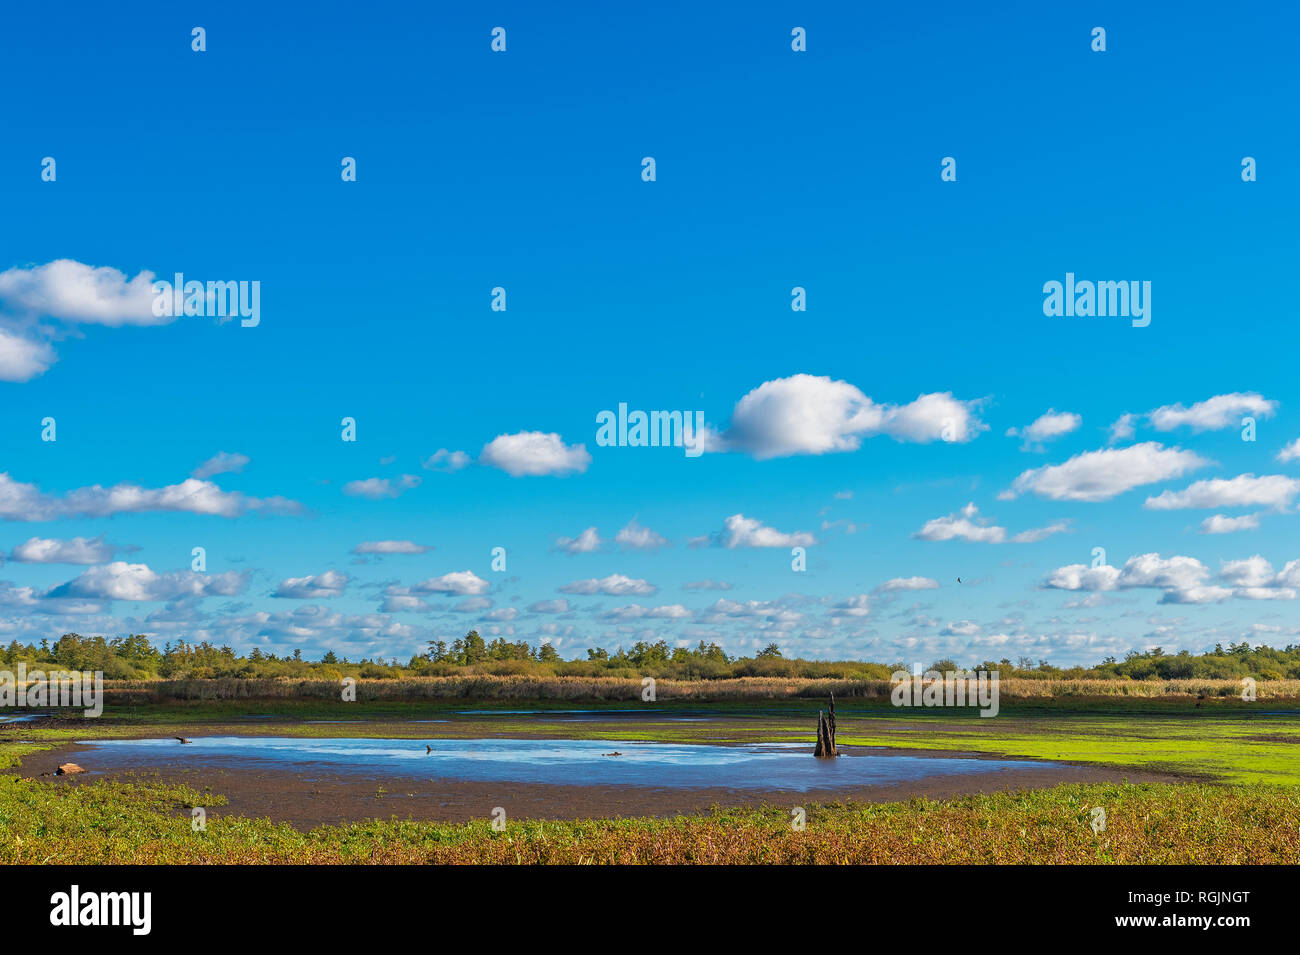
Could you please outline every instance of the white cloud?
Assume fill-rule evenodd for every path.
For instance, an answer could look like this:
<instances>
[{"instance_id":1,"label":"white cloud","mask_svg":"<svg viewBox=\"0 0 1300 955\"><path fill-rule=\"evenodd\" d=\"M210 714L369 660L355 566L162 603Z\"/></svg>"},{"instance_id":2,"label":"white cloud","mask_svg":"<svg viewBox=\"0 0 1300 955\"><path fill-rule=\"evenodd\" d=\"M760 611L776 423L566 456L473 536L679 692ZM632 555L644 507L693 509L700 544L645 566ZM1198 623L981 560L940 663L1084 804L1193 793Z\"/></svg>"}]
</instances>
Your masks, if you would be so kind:
<instances>
[{"instance_id":1,"label":"white cloud","mask_svg":"<svg viewBox=\"0 0 1300 955\"><path fill-rule=\"evenodd\" d=\"M1210 581L1210 570L1196 558L1180 555L1164 558L1154 552L1130 557L1123 567L1072 565L1053 570L1043 581L1043 588L1073 591L1106 591L1140 588L1163 590L1161 604L1203 604L1220 602L1232 597L1253 600L1268 599L1291 600L1296 598L1294 587L1300 577L1300 560L1289 563L1281 574L1274 574L1271 564L1258 555L1246 559L1223 562L1217 584Z\"/></svg>"},{"instance_id":2,"label":"white cloud","mask_svg":"<svg viewBox=\"0 0 1300 955\"><path fill-rule=\"evenodd\" d=\"M926 577L915 576L904 578L894 578L886 581L877 587L877 591L882 593L936 589L940 587L939 581Z\"/></svg>"},{"instance_id":3,"label":"white cloud","mask_svg":"<svg viewBox=\"0 0 1300 955\"><path fill-rule=\"evenodd\" d=\"M1135 429L1136 415L1129 413L1125 413L1110 426L1109 443L1113 444L1132 439L1135 435Z\"/></svg>"},{"instance_id":4,"label":"white cloud","mask_svg":"<svg viewBox=\"0 0 1300 955\"><path fill-rule=\"evenodd\" d=\"M468 466L472 461L471 457L463 451L451 451L441 448L432 455L423 461L422 465L425 469L446 472L455 472Z\"/></svg>"},{"instance_id":5,"label":"white cloud","mask_svg":"<svg viewBox=\"0 0 1300 955\"><path fill-rule=\"evenodd\" d=\"M522 432L499 435L485 446L479 456L480 463L502 470L514 477L527 476L562 475L585 472L591 459L584 445L566 446L558 433Z\"/></svg>"},{"instance_id":6,"label":"white cloud","mask_svg":"<svg viewBox=\"0 0 1300 955\"><path fill-rule=\"evenodd\" d=\"M0 381L19 383L25 382L44 373L57 359L54 349L46 343L21 336L0 328Z\"/></svg>"},{"instance_id":7,"label":"white cloud","mask_svg":"<svg viewBox=\"0 0 1300 955\"><path fill-rule=\"evenodd\" d=\"M419 486L422 479L413 475L403 475L398 479L392 479L376 477L362 480L356 480L346 483L343 487L343 493L349 496L363 497L374 500L388 498L395 498L405 491Z\"/></svg>"},{"instance_id":8,"label":"white cloud","mask_svg":"<svg viewBox=\"0 0 1300 955\"><path fill-rule=\"evenodd\" d=\"M1273 582L1276 576L1269 561L1258 554L1248 558L1222 562L1219 576L1225 582L1234 586L1255 588L1268 586Z\"/></svg>"},{"instance_id":9,"label":"white cloud","mask_svg":"<svg viewBox=\"0 0 1300 955\"><path fill-rule=\"evenodd\" d=\"M639 524L635 517L615 535L615 541L622 550L655 550L669 545L670 541L652 530Z\"/></svg>"},{"instance_id":10,"label":"white cloud","mask_svg":"<svg viewBox=\"0 0 1300 955\"><path fill-rule=\"evenodd\" d=\"M686 619L692 617L692 612L682 605L678 604L649 608L636 604L610 610L604 614L605 618L622 620L637 619Z\"/></svg>"},{"instance_id":11,"label":"white cloud","mask_svg":"<svg viewBox=\"0 0 1300 955\"><path fill-rule=\"evenodd\" d=\"M1244 515L1239 517L1231 517L1219 514L1205 518L1200 525L1200 532L1204 534L1220 534L1257 529L1259 525L1259 514Z\"/></svg>"},{"instance_id":12,"label":"white cloud","mask_svg":"<svg viewBox=\"0 0 1300 955\"><path fill-rule=\"evenodd\" d=\"M733 589L733 585L725 581L715 581L711 579L689 582L683 584L683 589L687 591L728 591Z\"/></svg>"},{"instance_id":13,"label":"white cloud","mask_svg":"<svg viewBox=\"0 0 1300 955\"><path fill-rule=\"evenodd\" d=\"M280 497L261 499L246 496L237 492L226 492L213 483L192 478L158 489L148 489L132 484L119 484L107 489L98 485L74 490L62 497L44 494L36 485L16 482L6 473L0 473L0 519L19 521L42 521L73 517L105 517L117 514L162 511L233 517L250 512L295 513L301 509L297 503Z\"/></svg>"},{"instance_id":14,"label":"white cloud","mask_svg":"<svg viewBox=\"0 0 1300 955\"><path fill-rule=\"evenodd\" d=\"M240 473L250 462L250 458L244 454L236 453L219 452L195 469L191 477L198 479L204 479L224 473Z\"/></svg>"},{"instance_id":15,"label":"white cloud","mask_svg":"<svg viewBox=\"0 0 1300 955\"><path fill-rule=\"evenodd\" d=\"M831 609L831 616L860 617L870 616L870 600L867 594L859 594L848 597L834 605Z\"/></svg>"},{"instance_id":16,"label":"white cloud","mask_svg":"<svg viewBox=\"0 0 1300 955\"><path fill-rule=\"evenodd\" d=\"M1148 498L1144 506L1149 509L1162 510L1197 508L1223 508L1260 506L1284 509L1300 490L1300 479L1294 479L1281 475L1268 475L1257 477L1252 474L1244 474L1231 479L1217 479L1197 481L1181 492L1166 491L1158 496Z\"/></svg>"},{"instance_id":17,"label":"white cloud","mask_svg":"<svg viewBox=\"0 0 1300 955\"><path fill-rule=\"evenodd\" d=\"M956 636L967 637L977 635L981 629L979 625L967 620L960 620L962 621L950 622L943 628L939 631L941 636Z\"/></svg>"},{"instance_id":18,"label":"white cloud","mask_svg":"<svg viewBox=\"0 0 1300 955\"><path fill-rule=\"evenodd\" d=\"M1175 478L1210 463L1194 453L1177 448L1166 448L1156 442L1145 442L1123 448L1100 450L1078 454L1061 464L1027 470L1017 477L1009 490L999 495L999 499L1010 499L1027 492L1050 499L1092 502L1104 501L1139 486Z\"/></svg>"},{"instance_id":19,"label":"white cloud","mask_svg":"<svg viewBox=\"0 0 1300 955\"><path fill-rule=\"evenodd\" d=\"M558 537L555 542L555 548L570 554L593 553L600 551L603 547L604 543L599 536L597 527L592 526L585 529L576 537Z\"/></svg>"},{"instance_id":20,"label":"white cloud","mask_svg":"<svg viewBox=\"0 0 1300 955\"><path fill-rule=\"evenodd\" d=\"M92 565L111 561L116 550L100 536L96 538L76 537L68 540L32 538L14 548L9 556L11 560L23 563L54 563Z\"/></svg>"},{"instance_id":21,"label":"white cloud","mask_svg":"<svg viewBox=\"0 0 1300 955\"><path fill-rule=\"evenodd\" d=\"M391 595L398 596L409 593L416 594L427 594L442 593L458 595L480 595L486 593L490 587L487 581L479 577L472 571L451 572L437 577L430 578L409 588L389 587L386 592Z\"/></svg>"},{"instance_id":22,"label":"white cloud","mask_svg":"<svg viewBox=\"0 0 1300 955\"><path fill-rule=\"evenodd\" d=\"M1082 418L1078 414L1066 412L1056 412L1053 408L1049 410L1023 429L1010 428L1007 432L1008 436L1020 436L1022 440L1022 450L1040 446L1044 443L1074 431L1081 426Z\"/></svg>"},{"instance_id":23,"label":"white cloud","mask_svg":"<svg viewBox=\"0 0 1300 955\"><path fill-rule=\"evenodd\" d=\"M1276 458L1280 462L1288 462L1294 460L1300 459L1300 438L1296 438L1284 447L1278 454Z\"/></svg>"},{"instance_id":24,"label":"white cloud","mask_svg":"<svg viewBox=\"0 0 1300 955\"><path fill-rule=\"evenodd\" d=\"M977 402L960 401L947 393L924 394L908 405L878 405L855 386L823 376L800 374L765 382L742 397L733 410L730 426L715 442L716 449L737 449L761 459L804 454L816 455L857 450L863 438L883 434L901 441L924 443L939 440L966 442L987 427L976 418Z\"/></svg>"},{"instance_id":25,"label":"white cloud","mask_svg":"<svg viewBox=\"0 0 1300 955\"><path fill-rule=\"evenodd\" d=\"M650 595L656 592L658 588L643 579L635 579L619 574L613 574L604 578L574 581L560 588L560 592L578 595L591 595L602 594L612 596L631 596Z\"/></svg>"},{"instance_id":26,"label":"white cloud","mask_svg":"<svg viewBox=\"0 0 1300 955\"><path fill-rule=\"evenodd\" d=\"M130 280L119 270L109 267L94 267L62 258L44 265L25 268L12 268L0 274L0 300L8 310L57 319L71 323L94 324L117 327L127 325L145 326L167 324L175 319L171 316L154 316L153 311L152 271L142 271Z\"/></svg>"},{"instance_id":27,"label":"white cloud","mask_svg":"<svg viewBox=\"0 0 1300 955\"><path fill-rule=\"evenodd\" d=\"M724 530L716 537L719 543L728 549L745 548L810 546L817 544L814 536L809 532L799 532L785 533L764 525L757 519L747 518L742 514L736 514L724 519Z\"/></svg>"},{"instance_id":28,"label":"white cloud","mask_svg":"<svg viewBox=\"0 0 1300 955\"><path fill-rule=\"evenodd\" d=\"M545 614L560 614L569 612L572 608L568 600L563 598L540 600L533 603L528 607L529 612Z\"/></svg>"},{"instance_id":29,"label":"white cloud","mask_svg":"<svg viewBox=\"0 0 1300 955\"><path fill-rule=\"evenodd\" d=\"M973 542L1002 543L1006 538L1006 528L989 524L987 519L977 517L978 509L972 502L962 509L960 513L930 520L918 531L913 535L917 539L929 541L945 541L959 539Z\"/></svg>"},{"instance_id":30,"label":"white cloud","mask_svg":"<svg viewBox=\"0 0 1300 955\"><path fill-rule=\"evenodd\" d=\"M46 596L53 598L72 598L136 601L159 601L212 596L233 596L243 591L245 576L237 573L210 574L185 571L158 574L145 564L134 564L118 561L88 569L75 579L52 589Z\"/></svg>"},{"instance_id":31,"label":"white cloud","mask_svg":"<svg viewBox=\"0 0 1300 955\"><path fill-rule=\"evenodd\" d=\"M350 579L348 575L329 569L324 574L284 579L270 596L278 598L305 599L322 599L338 597L342 595Z\"/></svg>"},{"instance_id":32,"label":"white cloud","mask_svg":"<svg viewBox=\"0 0 1300 955\"><path fill-rule=\"evenodd\" d=\"M377 541L365 541L353 548L352 553L359 555L419 555L434 550L432 546L418 544L408 540L381 540Z\"/></svg>"},{"instance_id":33,"label":"white cloud","mask_svg":"<svg viewBox=\"0 0 1300 955\"><path fill-rule=\"evenodd\" d=\"M1045 526L1028 530L1015 534L1010 540L1015 543L1036 543L1056 534L1069 532L1069 521L1058 521Z\"/></svg>"},{"instance_id":34,"label":"white cloud","mask_svg":"<svg viewBox=\"0 0 1300 955\"><path fill-rule=\"evenodd\" d=\"M1185 426L1197 431L1215 430L1239 426L1241 416L1272 417L1278 406L1278 402L1264 399L1259 393L1233 393L1216 396L1188 407L1178 404L1162 406L1149 413L1148 418L1154 428L1161 431L1168 431Z\"/></svg>"}]
</instances>

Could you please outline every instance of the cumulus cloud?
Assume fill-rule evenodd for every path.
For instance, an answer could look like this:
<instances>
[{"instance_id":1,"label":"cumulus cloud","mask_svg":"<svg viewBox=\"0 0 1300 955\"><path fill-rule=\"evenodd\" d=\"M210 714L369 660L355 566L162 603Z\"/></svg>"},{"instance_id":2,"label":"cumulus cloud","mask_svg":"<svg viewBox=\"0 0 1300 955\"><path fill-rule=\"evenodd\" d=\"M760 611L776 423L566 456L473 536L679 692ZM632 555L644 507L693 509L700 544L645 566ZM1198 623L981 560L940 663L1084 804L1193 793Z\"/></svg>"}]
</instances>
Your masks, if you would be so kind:
<instances>
[{"instance_id":1,"label":"cumulus cloud","mask_svg":"<svg viewBox=\"0 0 1300 955\"><path fill-rule=\"evenodd\" d=\"M472 461L471 457L464 451L451 451L441 448L432 455L423 461L422 465L425 469L450 473L460 470L468 466Z\"/></svg>"},{"instance_id":2,"label":"cumulus cloud","mask_svg":"<svg viewBox=\"0 0 1300 955\"><path fill-rule=\"evenodd\" d=\"M111 267L92 267L72 260L62 259L44 265L10 269L0 273L0 301L9 311L56 319L70 323L106 325L114 327L128 325L142 326L166 324L174 320L173 316L154 316L153 311L152 271L142 271L129 281L123 272Z\"/></svg>"},{"instance_id":3,"label":"cumulus cloud","mask_svg":"<svg viewBox=\"0 0 1300 955\"><path fill-rule=\"evenodd\" d=\"M595 578L571 582L560 588L560 592L577 595L586 595L633 596L650 595L656 592L658 588L643 579L635 579L619 574L613 574L601 579Z\"/></svg>"},{"instance_id":4,"label":"cumulus cloud","mask_svg":"<svg viewBox=\"0 0 1300 955\"><path fill-rule=\"evenodd\" d=\"M53 598L73 598L134 601L162 601L213 596L234 596L242 591L246 581L245 575L233 572L211 574L182 571L159 574L146 565L117 561L88 569L75 579L51 589L46 596Z\"/></svg>"},{"instance_id":5,"label":"cumulus cloud","mask_svg":"<svg viewBox=\"0 0 1300 955\"><path fill-rule=\"evenodd\" d=\"M912 536L918 539L929 541L944 541L958 539L975 542L1002 543L1006 538L1006 529L989 523L988 519L978 517L978 509L972 502L965 506L960 512L931 520Z\"/></svg>"},{"instance_id":6,"label":"cumulus cloud","mask_svg":"<svg viewBox=\"0 0 1300 955\"><path fill-rule=\"evenodd\" d=\"M1168 431L1181 427L1188 427L1197 432L1240 426L1241 416L1272 417L1278 406L1278 402L1266 399L1260 394L1252 392L1218 395L1188 407L1178 404L1162 406L1150 412L1148 418L1155 430Z\"/></svg>"},{"instance_id":7,"label":"cumulus cloud","mask_svg":"<svg viewBox=\"0 0 1300 955\"><path fill-rule=\"evenodd\" d=\"M1257 477L1252 474L1244 474L1231 479L1217 479L1197 481L1182 491L1166 491L1158 496L1148 498L1143 506L1153 510L1226 508L1260 506L1284 510L1300 490L1300 479L1294 479L1281 475L1268 475Z\"/></svg>"},{"instance_id":8,"label":"cumulus cloud","mask_svg":"<svg viewBox=\"0 0 1300 955\"><path fill-rule=\"evenodd\" d=\"M23 383L42 374L58 359L53 348L45 342L26 337L0 327L0 381Z\"/></svg>"},{"instance_id":9,"label":"cumulus cloud","mask_svg":"<svg viewBox=\"0 0 1300 955\"><path fill-rule=\"evenodd\" d=\"M1300 459L1300 438L1297 438L1286 445L1278 454L1276 459L1280 462L1287 462Z\"/></svg>"},{"instance_id":10,"label":"cumulus cloud","mask_svg":"<svg viewBox=\"0 0 1300 955\"><path fill-rule=\"evenodd\" d=\"M284 579L270 596L278 598L303 599L325 599L341 596L350 580L348 575L329 569L323 574Z\"/></svg>"},{"instance_id":11,"label":"cumulus cloud","mask_svg":"<svg viewBox=\"0 0 1300 955\"><path fill-rule=\"evenodd\" d=\"M927 443L938 440L961 442L969 441L987 427L976 418L979 402L958 400L948 393L925 394L906 405L877 404L854 385L822 376L800 374L765 382L741 398L734 408L728 429L711 442L710 450L741 450L760 460L802 454L816 455L857 450L864 438L884 434L899 441Z\"/></svg>"},{"instance_id":12,"label":"cumulus cloud","mask_svg":"<svg viewBox=\"0 0 1300 955\"><path fill-rule=\"evenodd\" d=\"M1055 534L1067 531L1069 527L1068 521L1059 521L1047 526L1027 530L1009 537L1006 528L992 524L991 519L978 517L978 508L971 501L960 512L927 521L913 536L918 540L933 541L964 540L974 542L1001 544L1009 540L1015 543L1035 543Z\"/></svg>"},{"instance_id":13,"label":"cumulus cloud","mask_svg":"<svg viewBox=\"0 0 1300 955\"><path fill-rule=\"evenodd\" d=\"M782 532L762 524L759 520L746 517L739 513L725 518L723 530L710 539L728 549L747 548L810 546L818 543L811 532Z\"/></svg>"},{"instance_id":14,"label":"cumulus cloud","mask_svg":"<svg viewBox=\"0 0 1300 955\"><path fill-rule=\"evenodd\" d=\"M250 458L244 454L236 453L219 452L195 469L191 476L197 479L204 479L224 473L240 473L250 462Z\"/></svg>"},{"instance_id":15,"label":"cumulus cloud","mask_svg":"<svg viewBox=\"0 0 1300 955\"><path fill-rule=\"evenodd\" d=\"M1125 413L1110 426L1109 433L1109 444L1114 444L1132 439L1135 435L1135 429L1136 415L1129 413Z\"/></svg>"},{"instance_id":16,"label":"cumulus cloud","mask_svg":"<svg viewBox=\"0 0 1300 955\"><path fill-rule=\"evenodd\" d=\"M870 616L870 601L867 594L859 594L848 597L832 606L831 611L831 616L863 617Z\"/></svg>"},{"instance_id":17,"label":"cumulus cloud","mask_svg":"<svg viewBox=\"0 0 1300 955\"><path fill-rule=\"evenodd\" d=\"M1220 534L1257 529L1259 525L1259 514L1244 515L1239 517L1231 517L1219 514L1205 518L1200 524L1200 532L1204 534Z\"/></svg>"},{"instance_id":18,"label":"cumulus cloud","mask_svg":"<svg viewBox=\"0 0 1300 955\"><path fill-rule=\"evenodd\" d=\"M17 482L6 473L0 473L0 519L15 521L44 521L76 517L106 517L118 514L163 511L234 517L250 512L295 513L301 510L301 505L281 497L259 499L236 492L226 492L211 482L190 478L178 484L156 489L149 489L125 482L106 489L98 485L74 490L61 497L43 493L36 485Z\"/></svg>"},{"instance_id":19,"label":"cumulus cloud","mask_svg":"<svg viewBox=\"0 0 1300 955\"><path fill-rule=\"evenodd\" d=\"M659 607L649 608L637 604L633 604L608 611L603 616L608 619L624 620L643 619L667 619L674 620L691 618L692 614L690 610L679 604L668 605Z\"/></svg>"},{"instance_id":20,"label":"cumulus cloud","mask_svg":"<svg viewBox=\"0 0 1300 955\"><path fill-rule=\"evenodd\" d=\"M1078 414L1066 412L1056 412L1053 408L1049 410L1023 429L1009 428L1006 436L1018 436L1022 438L1022 449L1041 447L1044 443L1076 430L1081 426L1082 418Z\"/></svg>"},{"instance_id":21,"label":"cumulus cloud","mask_svg":"<svg viewBox=\"0 0 1300 955\"><path fill-rule=\"evenodd\" d=\"M51 322L67 325L136 326L160 325L173 321L174 317L153 315L152 272L142 271L131 279L112 267L94 267L64 259L42 265L12 268L0 273L0 322L7 327L0 327L0 381L25 382L44 373L58 358L48 340L58 334Z\"/></svg>"},{"instance_id":22,"label":"cumulus cloud","mask_svg":"<svg viewBox=\"0 0 1300 955\"><path fill-rule=\"evenodd\" d=\"M879 585L876 590L883 593L937 589L941 586L936 580L921 576L901 577L888 580Z\"/></svg>"},{"instance_id":23,"label":"cumulus cloud","mask_svg":"<svg viewBox=\"0 0 1300 955\"><path fill-rule=\"evenodd\" d=\"M1124 448L1098 450L1079 454L1058 465L1046 466L1025 471L1017 477L1010 488L999 495L1000 499L1010 499L1028 492L1053 500L1096 502L1107 500L1136 487L1177 477L1210 463L1192 452L1176 448L1167 448L1156 442L1144 442Z\"/></svg>"},{"instance_id":24,"label":"cumulus cloud","mask_svg":"<svg viewBox=\"0 0 1300 955\"><path fill-rule=\"evenodd\" d=\"M434 549L432 546L418 544L408 540L380 540L363 542L352 549L352 553L358 555L418 555L426 553Z\"/></svg>"},{"instance_id":25,"label":"cumulus cloud","mask_svg":"<svg viewBox=\"0 0 1300 955\"><path fill-rule=\"evenodd\" d=\"M669 545L670 541L652 530L639 524L635 517L615 535L615 542L622 550L655 550Z\"/></svg>"},{"instance_id":26,"label":"cumulus cloud","mask_svg":"<svg viewBox=\"0 0 1300 955\"><path fill-rule=\"evenodd\" d=\"M1043 588L1073 591L1106 591L1143 588L1162 590L1161 604L1203 604L1220 602L1232 597L1255 600L1266 599L1293 600L1296 596L1295 586L1300 583L1300 561L1289 562L1281 573L1275 573L1270 563L1258 555L1241 560L1223 562L1217 581L1211 581L1211 570L1196 558L1180 555L1164 558L1155 552L1130 557L1123 567L1071 565L1053 570L1042 582Z\"/></svg>"},{"instance_id":27,"label":"cumulus cloud","mask_svg":"<svg viewBox=\"0 0 1300 955\"><path fill-rule=\"evenodd\" d=\"M571 554L594 553L600 551L606 543L600 538L597 527L592 526L585 529L575 537L557 537L553 548Z\"/></svg>"},{"instance_id":28,"label":"cumulus cloud","mask_svg":"<svg viewBox=\"0 0 1300 955\"><path fill-rule=\"evenodd\" d=\"M343 486L343 493L349 496L361 497L373 500L398 497L405 491L419 486L422 479L413 475L403 475L397 479L381 478L377 477L349 482Z\"/></svg>"},{"instance_id":29,"label":"cumulus cloud","mask_svg":"<svg viewBox=\"0 0 1300 955\"><path fill-rule=\"evenodd\" d=\"M501 434L486 445L479 455L479 463L503 470L513 477L528 476L563 475L585 472L592 458L583 444L566 446L558 433L522 432L514 434Z\"/></svg>"},{"instance_id":30,"label":"cumulus cloud","mask_svg":"<svg viewBox=\"0 0 1300 955\"><path fill-rule=\"evenodd\" d=\"M528 611L533 613L548 614L559 614L568 613L572 609L568 600L563 598L555 598L557 599L539 600L529 605Z\"/></svg>"},{"instance_id":31,"label":"cumulus cloud","mask_svg":"<svg viewBox=\"0 0 1300 955\"><path fill-rule=\"evenodd\" d=\"M76 537L64 540L33 537L14 548L8 559L22 563L55 563L85 565L99 564L111 561L116 549L101 536L96 538Z\"/></svg>"},{"instance_id":32,"label":"cumulus cloud","mask_svg":"<svg viewBox=\"0 0 1300 955\"><path fill-rule=\"evenodd\" d=\"M447 594L469 596L485 594L490 588L488 582L469 570L455 572L451 572L408 587L391 586L384 592L391 596L403 596L413 594Z\"/></svg>"},{"instance_id":33,"label":"cumulus cloud","mask_svg":"<svg viewBox=\"0 0 1300 955\"><path fill-rule=\"evenodd\" d=\"M745 620L746 627L761 631L773 630L787 632L799 626L804 621L804 615L798 611L774 601L760 601L754 600L741 602L721 598L697 615L698 622L706 625L737 620Z\"/></svg>"}]
</instances>

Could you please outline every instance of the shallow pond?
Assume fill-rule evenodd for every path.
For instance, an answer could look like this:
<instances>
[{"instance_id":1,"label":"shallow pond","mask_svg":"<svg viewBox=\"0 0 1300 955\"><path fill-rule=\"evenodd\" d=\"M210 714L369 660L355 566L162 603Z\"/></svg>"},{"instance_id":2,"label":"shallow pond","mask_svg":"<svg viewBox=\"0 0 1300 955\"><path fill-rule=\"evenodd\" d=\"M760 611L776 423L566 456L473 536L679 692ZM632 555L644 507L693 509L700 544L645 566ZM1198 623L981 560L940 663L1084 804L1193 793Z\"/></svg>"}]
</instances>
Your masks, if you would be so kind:
<instances>
[{"instance_id":1,"label":"shallow pond","mask_svg":"<svg viewBox=\"0 0 1300 955\"><path fill-rule=\"evenodd\" d=\"M900 755L894 752L855 747L837 760L815 760L809 743L776 743L733 746L650 743L613 740L529 739L341 739L223 736L194 738L188 746L173 739L94 741L77 758L92 772L127 768L224 767L436 779L579 785L625 785L662 788L711 788L805 791L815 789L900 783L958 774L1057 768L1054 763Z\"/></svg>"}]
</instances>

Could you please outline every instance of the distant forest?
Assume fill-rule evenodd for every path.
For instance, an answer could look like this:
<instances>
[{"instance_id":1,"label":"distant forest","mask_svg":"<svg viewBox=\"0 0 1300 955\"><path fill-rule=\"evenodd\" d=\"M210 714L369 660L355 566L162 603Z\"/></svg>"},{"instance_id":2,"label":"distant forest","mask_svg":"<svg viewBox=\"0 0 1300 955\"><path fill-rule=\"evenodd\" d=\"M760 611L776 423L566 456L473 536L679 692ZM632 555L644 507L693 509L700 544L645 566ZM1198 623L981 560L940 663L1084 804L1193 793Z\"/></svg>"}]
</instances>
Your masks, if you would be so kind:
<instances>
[{"instance_id":1,"label":"distant forest","mask_svg":"<svg viewBox=\"0 0 1300 955\"><path fill-rule=\"evenodd\" d=\"M550 644L534 648L526 642L486 641L473 630L450 643L431 640L428 652L406 661L374 659L349 660L330 651L317 661L304 660L300 649L282 657L254 649L246 655L207 643L168 642L159 649L145 634L111 639L67 633L52 644L47 638L35 646L12 642L0 652L3 667L11 670L20 662L31 668L102 671L106 679L133 680L159 679L270 678L326 679L344 676L373 679L474 674L645 678L690 680L760 677L884 680L895 670L912 670L911 662L883 663L790 659L773 643L752 657L731 657L715 644L702 642L695 648L672 648L665 642L639 642L611 653L602 649L588 649L584 660L563 660ZM1091 667L1056 667L1048 661L1027 658L958 662L935 660L926 669L940 671L997 670L1003 679L1237 679L1248 676L1258 679L1300 679L1300 646L1251 648L1245 641L1197 655L1184 650L1169 655L1160 648L1129 652L1122 661L1111 657Z\"/></svg>"}]
</instances>

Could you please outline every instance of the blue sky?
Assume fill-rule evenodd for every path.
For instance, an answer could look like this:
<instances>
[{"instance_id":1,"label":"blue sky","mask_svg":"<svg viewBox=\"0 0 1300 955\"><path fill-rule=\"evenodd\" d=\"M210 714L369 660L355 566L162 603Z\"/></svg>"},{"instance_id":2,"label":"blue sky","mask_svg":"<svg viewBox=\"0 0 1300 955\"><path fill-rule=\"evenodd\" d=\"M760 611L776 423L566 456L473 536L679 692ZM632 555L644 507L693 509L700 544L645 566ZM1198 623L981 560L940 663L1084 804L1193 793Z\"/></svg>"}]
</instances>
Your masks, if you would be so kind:
<instances>
[{"instance_id":1,"label":"blue sky","mask_svg":"<svg viewBox=\"0 0 1300 955\"><path fill-rule=\"evenodd\" d=\"M0 554L0 640L132 632L267 650L399 657L469 630L556 645L564 657L647 638L829 658L1093 661L1134 648L1298 642L1300 457L1285 452L1300 436L1295 279L1297 196L1295 9L1277 3L1232 12L1198 4L1004 4L994 16L949 3L920 9L780 4L446 8L322 3L291 11L236 3L86 8L57 22L32 5L15 8L0 41L0 72L11 91L0 155ZM150 282L179 273L193 280L260 282L260 323L152 316ZM595 415L619 406L704 413L709 450L598 446ZM1044 315L1044 285L1070 272L1082 280L1151 282L1151 322ZM356 158L357 182L341 181L342 157ZM942 158L956 158L957 181L940 181ZM806 571L793 571L791 547L806 545ZM356 419L358 441L341 441L343 417ZM791 50L792 28L807 29L807 51ZM806 288L807 311L791 311L793 287ZM205 27L207 51L191 50L192 27ZM507 29L506 52L489 48L495 26ZM506 548L507 571L492 571L492 548ZM1095 26L1106 28L1106 52L1090 49ZM506 311L491 310L493 288L506 289Z\"/></svg>"}]
</instances>

